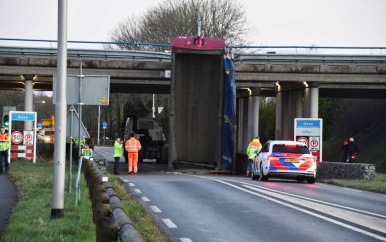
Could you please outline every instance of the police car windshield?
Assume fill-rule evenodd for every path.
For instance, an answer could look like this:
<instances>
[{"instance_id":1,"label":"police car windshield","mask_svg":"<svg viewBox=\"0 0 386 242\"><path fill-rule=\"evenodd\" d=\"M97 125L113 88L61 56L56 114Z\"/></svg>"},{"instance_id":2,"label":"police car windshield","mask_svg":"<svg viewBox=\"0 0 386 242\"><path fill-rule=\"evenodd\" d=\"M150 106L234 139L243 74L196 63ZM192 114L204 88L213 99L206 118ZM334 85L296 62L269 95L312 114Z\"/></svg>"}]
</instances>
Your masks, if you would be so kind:
<instances>
[{"instance_id":1,"label":"police car windshield","mask_svg":"<svg viewBox=\"0 0 386 242\"><path fill-rule=\"evenodd\" d=\"M310 153L307 147L304 146L292 145L277 144L273 146L272 151L272 152L285 153L293 153L306 154L310 154Z\"/></svg>"}]
</instances>

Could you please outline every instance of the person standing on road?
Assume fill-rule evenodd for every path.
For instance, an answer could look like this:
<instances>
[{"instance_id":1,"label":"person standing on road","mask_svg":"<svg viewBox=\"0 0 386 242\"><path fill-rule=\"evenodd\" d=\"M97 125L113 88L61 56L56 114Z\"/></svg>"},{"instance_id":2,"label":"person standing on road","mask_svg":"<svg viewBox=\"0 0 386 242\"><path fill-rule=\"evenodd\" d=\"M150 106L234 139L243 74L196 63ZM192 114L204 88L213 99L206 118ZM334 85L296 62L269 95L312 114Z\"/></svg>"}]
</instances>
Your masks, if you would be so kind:
<instances>
[{"instance_id":1,"label":"person standing on road","mask_svg":"<svg viewBox=\"0 0 386 242\"><path fill-rule=\"evenodd\" d=\"M247 150L248 159L248 163L247 167L246 176L249 177L252 165L253 159L260 150L261 150L262 146L259 140L259 137L255 137L249 144Z\"/></svg>"},{"instance_id":2,"label":"person standing on road","mask_svg":"<svg viewBox=\"0 0 386 242\"><path fill-rule=\"evenodd\" d=\"M113 153L114 161L114 174L119 174L118 171L120 158L122 157L123 145L123 143L119 137L115 139L114 146L114 155Z\"/></svg>"},{"instance_id":3,"label":"person standing on road","mask_svg":"<svg viewBox=\"0 0 386 242\"><path fill-rule=\"evenodd\" d=\"M138 165L137 167L138 161L138 153L141 149L141 145L139 141L134 137L134 133L130 133L130 139L127 140L125 144L125 148L128 154L128 173L129 175L132 171L135 175L138 171Z\"/></svg>"},{"instance_id":4,"label":"person standing on road","mask_svg":"<svg viewBox=\"0 0 386 242\"><path fill-rule=\"evenodd\" d=\"M8 157L10 145L11 145L10 136L9 138L8 133L5 132L5 130L4 126L1 126L0 129L0 173L3 173L3 158L4 156L5 168L5 173L8 173L9 169Z\"/></svg>"}]
</instances>

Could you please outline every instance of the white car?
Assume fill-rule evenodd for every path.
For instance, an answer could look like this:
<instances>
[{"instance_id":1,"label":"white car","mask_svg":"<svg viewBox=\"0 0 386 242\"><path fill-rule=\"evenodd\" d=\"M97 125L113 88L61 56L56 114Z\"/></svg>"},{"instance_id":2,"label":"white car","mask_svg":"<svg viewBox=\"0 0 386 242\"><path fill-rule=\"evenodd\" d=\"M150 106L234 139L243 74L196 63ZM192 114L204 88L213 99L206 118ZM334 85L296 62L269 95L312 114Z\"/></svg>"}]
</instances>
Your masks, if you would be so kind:
<instances>
[{"instance_id":1,"label":"white car","mask_svg":"<svg viewBox=\"0 0 386 242\"><path fill-rule=\"evenodd\" d=\"M251 178L255 180L259 179L263 181L267 181L269 177L278 177L295 178L298 182L302 182L305 180L309 183L315 183L317 166L315 157L311 153L306 145L302 142L278 140L272 140L265 143L260 151L253 160L252 167Z\"/></svg>"}]
</instances>

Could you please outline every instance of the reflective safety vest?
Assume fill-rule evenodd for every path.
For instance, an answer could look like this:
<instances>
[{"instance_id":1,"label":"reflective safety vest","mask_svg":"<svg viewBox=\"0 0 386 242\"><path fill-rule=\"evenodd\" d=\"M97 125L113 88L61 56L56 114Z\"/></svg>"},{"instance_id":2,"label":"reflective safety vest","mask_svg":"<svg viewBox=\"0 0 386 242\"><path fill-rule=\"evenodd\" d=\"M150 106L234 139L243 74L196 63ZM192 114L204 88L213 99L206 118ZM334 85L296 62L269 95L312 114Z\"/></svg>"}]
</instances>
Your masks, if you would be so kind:
<instances>
[{"instance_id":1,"label":"reflective safety vest","mask_svg":"<svg viewBox=\"0 0 386 242\"><path fill-rule=\"evenodd\" d=\"M140 142L133 137L130 138L130 139L126 141L125 146L126 151L129 153L138 153L141 148L141 146Z\"/></svg>"},{"instance_id":2,"label":"reflective safety vest","mask_svg":"<svg viewBox=\"0 0 386 242\"><path fill-rule=\"evenodd\" d=\"M257 153L261 150L262 146L259 140L260 139L253 139L253 141L249 143L249 145L247 149L248 160L249 159L253 159Z\"/></svg>"},{"instance_id":3,"label":"reflective safety vest","mask_svg":"<svg viewBox=\"0 0 386 242\"><path fill-rule=\"evenodd\" d=\"M4 151L8 150L11 145L10 137L9 137L7 133L1 134L0 132L0 151Z\"/></svg>"},{"instance_id":4,"label":"reflective safety vest","mask_svg":"<svg viewBox=\"0 0 386 242\"><path fill-rule=\"evenodd\" d=\"M113 157L122 157L123 144L120 143L116 141L114 143L114 152Z\"/></svg>"}]
</instances>

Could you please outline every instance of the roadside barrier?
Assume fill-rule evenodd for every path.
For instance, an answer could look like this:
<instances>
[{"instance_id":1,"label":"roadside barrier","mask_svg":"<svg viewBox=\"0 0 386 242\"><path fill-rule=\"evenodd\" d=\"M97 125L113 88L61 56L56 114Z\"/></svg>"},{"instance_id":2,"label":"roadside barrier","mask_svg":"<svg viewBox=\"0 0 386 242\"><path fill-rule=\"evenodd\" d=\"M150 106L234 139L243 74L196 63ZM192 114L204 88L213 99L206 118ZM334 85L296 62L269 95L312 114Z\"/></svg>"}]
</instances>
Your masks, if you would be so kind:
<instances>
[{"instance_id":1,"label":"roadside barrier","mask_svg":"<svg viewBox=\"0 0 386 242\"><path fill-rule=\"evenodd\" d=\"M11 152L10 154L11 158L19 158L23 157L24 158L33 158L34 156L33 149L34 151L34 146L32 145L11 145Z\"/></svg>"},{"instance_id":2,"label":"roadside barrier","mask_svg":"<svg viewBox=\"0 0 386 242\"><path fill-rule=\"evenodd\" d=\"M109 241L117 241L119 236L121 242L122 241L142 242L144 241L140 234L136 230L132 223L124 212L120 199L109 182L103 179L106 169L105 161L102 156L100 159L96 153L95 157L91 157L90 159L84 159L84 173L90 195L90 200L92 201L93 219L96 226L96 241L100 242Z\"/></svg>"},{"instance_id":3,"label":"roadside barrier","mask_svg":"<svg viewBox=\"0 0 386 242\"><path fill-rule=\"evenodd\" d=\"M317 178L326 179L339 179L360 180L373 180L376 175L375 164L357 163L330 162L324 161L317 164Z\"/></svg>"}]
</instances>

